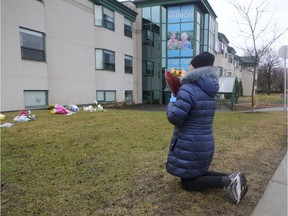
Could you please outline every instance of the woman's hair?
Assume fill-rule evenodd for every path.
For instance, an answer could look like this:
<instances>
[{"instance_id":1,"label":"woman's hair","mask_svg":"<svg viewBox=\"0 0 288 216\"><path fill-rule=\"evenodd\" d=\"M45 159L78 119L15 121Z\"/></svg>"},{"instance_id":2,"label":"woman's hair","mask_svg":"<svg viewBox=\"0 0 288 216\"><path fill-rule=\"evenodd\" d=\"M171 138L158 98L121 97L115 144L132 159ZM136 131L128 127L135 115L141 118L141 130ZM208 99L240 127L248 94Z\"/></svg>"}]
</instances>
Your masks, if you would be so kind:
<instances>
[{"instance_id":1,"label":"woman's hair","mask_svg":"<svg viewBox=\"0 0 288 216\"><path fill-rule=\"evenodd\" d=\"M181 39L183 36L186 40L188 38L188 34L185 32L184 31L181 35Z\"/></svg>"}]
</instances>

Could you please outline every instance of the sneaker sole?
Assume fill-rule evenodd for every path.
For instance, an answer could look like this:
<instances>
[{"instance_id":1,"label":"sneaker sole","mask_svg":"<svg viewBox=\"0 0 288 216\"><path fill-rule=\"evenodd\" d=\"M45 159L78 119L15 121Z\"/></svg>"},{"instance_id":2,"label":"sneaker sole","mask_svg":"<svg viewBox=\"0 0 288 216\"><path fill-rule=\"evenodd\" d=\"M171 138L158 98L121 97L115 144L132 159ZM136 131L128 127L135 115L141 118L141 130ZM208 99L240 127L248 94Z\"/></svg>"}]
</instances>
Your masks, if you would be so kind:
<instances>
[{"instance_id":1,"label":"sneaker sole","mask_svg":"<svg viewBox=\"0 0 288 216\"><path fill-rule=\"evenodd\" d=\"M236 177L236 180L234 181L238 181L236 183L236 193L237 195L236 204L239 204L241 199L241 195L242 189L241 191L242 186L241 175L243 173L239 172Z\"/></svg>"},{"instance_id":2,"label":"sneaker sole","mask_svg":"<svg viewBox=\"0 0 288 216\"><path fill-rule=\"evenodd\" d=\"M231 200L232 198L233 203L238 204L240 202L241 194L241 180L239 174L241 173L237 173L233 180L232 181L232 185L230 190L229 188L229 193Z\"/></svg>"},{"instance_id":3,"label":"sneaker sole","mask_svg":"<svg viewBox=\"0 0 288 216\"><path fill-rule=\"evenodd\" d=\"M246 194L248 190L248 188L247 183L246 185L247 180L244 173L240 172L239 174L241 187L241 192L239 202L236 204L239 204L241 200L242 199L243 199Z\"/></svg>"}]
</instances>

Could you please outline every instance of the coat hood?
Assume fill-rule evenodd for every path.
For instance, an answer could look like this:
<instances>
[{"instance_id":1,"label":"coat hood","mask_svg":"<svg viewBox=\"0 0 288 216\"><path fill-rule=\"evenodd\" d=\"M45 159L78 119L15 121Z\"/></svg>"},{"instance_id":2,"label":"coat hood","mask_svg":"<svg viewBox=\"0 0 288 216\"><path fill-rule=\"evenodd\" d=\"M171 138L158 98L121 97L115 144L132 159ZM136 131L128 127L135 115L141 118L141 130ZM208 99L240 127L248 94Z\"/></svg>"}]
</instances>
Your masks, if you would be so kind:
<instances>
[{"instance_id":1,"label":"coat hood","mask_svg":"<svg viewBox=\"0 0 288 216\"><path fill-rule=\"evenodd\" d=\"M188 83L192 83L200 87L205 93L211 97L215 97L219 89L218 79L217 77L216 68L211 66L206 66L208 67L203 67L197 68L190 72L186 74L184 78L181 81L182 84Z\"/></svg>"}]
</instances>

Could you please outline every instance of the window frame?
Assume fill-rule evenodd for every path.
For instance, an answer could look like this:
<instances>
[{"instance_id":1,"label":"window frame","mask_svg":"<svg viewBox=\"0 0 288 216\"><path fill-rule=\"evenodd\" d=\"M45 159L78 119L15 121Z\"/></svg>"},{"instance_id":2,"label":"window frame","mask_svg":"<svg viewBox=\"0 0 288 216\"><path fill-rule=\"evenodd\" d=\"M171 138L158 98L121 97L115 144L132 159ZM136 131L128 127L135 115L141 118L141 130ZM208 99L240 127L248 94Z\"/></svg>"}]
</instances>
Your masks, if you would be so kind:
<instances>
[{"instance_id":1,"label":"window frame","mask_svg":"<svg viewBox=\"0 0 288 216\"><path fill-rule=\"evenodd\" d=\"M153 61L147 60L143 60L142 63L142 68L143 74L145 77L154 76L154 67L155 65ZM152 68L152 70L149 69Z\"/></svg>"},{"instance_id":2,"label":"window frame","mask_svg":"<svg viewBox=\"0 0 288 216\"><path fill-rule=\"evenodd\" d=\"M115 52L110 50L105 49L101 49L95 48L95 69L97 70L101 70L114 71L115 73L116 63L115 61L116 57ZM106 62L105 59L105 54L113 54L112 60L114 61L112 62ZM100 54L101 52L101 56L98 56L101 62L97 61L97 55ZM97 65L100 64L102 65ZM98 51L100 52L97 52Z\"/></svg>"},{"instance_id":3,"label":"window frame","mask_svg":"<svg viewBox=\"0 0 288 216\"><path fill-rule=\"evenodd\" d=\"M147 45L152 45L150 46L154 47L154 32L149 29L144 29L146 30L145 33L145 37L147 38L145 38L147 42L146 41Z\"/></svg>"},{"instance_id":4,"label":"window frame","mask_svg":"<svg viewBox=\"0 0 288 216\"><path fill-rule=\"evenodd\" d=\"M234 64L233 63L234 58L232 57L234 57L232 53L228 53L228 63Z\"/></svg>"},{"instance_id":5,"label":"window frame","mask_svg":"<svg viewBox=\"0 0 288 216\"><path fill-rule=\"evenodd\" d=\"M96 26L103 27L112 31L115 31L115 12L112 10L108 8L101 5L95 5L94 3L94 25ZM100 13L102 14L96 14L96 12ZM108 14L111 13L110 15ZM112 13L112 17L111 15Z\"/></svg>"},{"instance_id":6,"label":"window frame","mask_svg":"<svg viewBox=\"0 0 288 216\"><path fill-rule=\"evenodd\" d=\"M114 11L109 9L105 7L103 7L103 16L102 14L103 18L102 17L103 21L103 27L105 27L107 29L114 31L115 27L115 16ZM110 16L107 12L111 12L113 16ZM105 12L106 9L106 13Z\"/></svg>"},{"instance_id":7,"label":"window frame","mask_svg":"<svg viewBox=\"0 0 288 216\"><path fill-rule=\"evenodd\" d=\"M48 96L48 90L23 90L24 103L24 107L28 109L29 108L45 108L49 107ZM27 101L24 99L28 96L24 94L27 93L38 93L36 92L43 93L45 94L45 104L37 105L39 106L35 105L29 105L29 102L27 105Z\"/></svg>"},{"instance_id":8,"label":"window frame","mask_svg":"<svg viewBox=\"0 0 288 216\"><path fill-rule=\"evenodd\" d=\"M125 90L125 103L133 103L133 90ZM131 97L131 98L128 97L132 96Z\"/></svg>"},{"instance_id":9,"label":"window frame","mask_svg":"<svg viewBox=\"0 0 288 216\"><path fill-rule=\"evenodd\" d=\"M147 60L146 63L146 75L154 76L152 75L154 75L154 62L152 61ZM153 69L152 70L148 70L152 67Z\"/></svg>"},{"instance_id":10,"label":"window frame","mask_svg":"<svg viewBox=\"0 0 288 216\"><path fill-rule=\"evenodd\" d=\"M46 62L46 57L45 38L45 33L38 31L22 27L19 27L20 43L21 55L21 59L26 60L30 60ZM25 42L25 38L24 40L25 34L29 35L38 36L41 41L40 46L44 48L36 48L34 42L34 48L32 44L28 45L29 41L27 37L26 40L26 45ZM38 57L34 57L35 54L38 54ZM30 42L31 44L31 39Z\"/></svg>"},{"instance_id":11,"label":"window frame","mask_svg":"<svg viewBox=\"0 0 288 216\"><path fill-rule=\"evenodd\" d=\"M124 58L124 69L125 73L129 74L133 74L133 57L129 55L125 55ZM126 64L126 60L131 62L131 66ZM127 59L128 58L130 59Z\"/></svg>"},{"instance_id":12,"label":"window frame","mask_svg":"<svg viewBox=\"0 0 288 216\"><path fill-rule=\"evenodd\" d=\"M99 102L108 102L106 103L112 102L110 103L116 102L116 90L96 90L96 101ZM108 100L105 98L108 98L107 95L109 93L114 93L114 100ZM99 93L103 93L103 98L104 98L103 100L99 99L98 95Z\"/></svg>"},{"instance_id":13,"label":"window frame","mask_svg":"<svg viewBox=\"0 0 288 216\"><path fill-rule=\"evenodd\" d=\"M124 18L124 35L130 38L132 38L132 21L128 19L125 17Z\"/></svg>"}]
</instances>

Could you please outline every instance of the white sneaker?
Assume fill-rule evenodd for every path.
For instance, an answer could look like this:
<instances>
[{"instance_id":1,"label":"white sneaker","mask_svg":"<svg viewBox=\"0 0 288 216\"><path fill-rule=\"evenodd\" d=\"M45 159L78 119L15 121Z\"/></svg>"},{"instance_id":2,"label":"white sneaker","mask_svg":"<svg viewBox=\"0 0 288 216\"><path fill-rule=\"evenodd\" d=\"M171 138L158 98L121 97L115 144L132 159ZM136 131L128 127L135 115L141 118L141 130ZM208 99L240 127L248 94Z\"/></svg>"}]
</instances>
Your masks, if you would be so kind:
<instances>
[{"instance_id":1,"label":"white sneaker","mask_svg":"<svg viewBox=\"0 0 288 216\"><path fill-rule=\"evenodd\" d=\"M240 200L245 196L248 190L247 182L246 177L244 173L240 172L239 177L240 175L241 185L241 193Z\"/></svg>"},{"instance_id":2,"label":"white sneaker","mask_svg":"<svg viewBox=\"0 0 288 216\"><path fill-rule=\"evenodd\" d=\"M230 194L230 196L234 203L238 204L240 202L241 194L241 180L238 172L236 175L236 173L232 173L229 177L231 181L230 186L229 184L227 188Z\"/></svg>"},{"instance_id":3,"label":"white sneaker","mask_svg":"<svg viewBox=\"0 0 288 216\"><path fill-rule=\"evenodd\" d=\"M236 174L236 173L231 174L229 177L231 181L230 185L227 188L230 194L231 199L232 199L235 204L239 204L241 199L244 197L248 190L248 187L246 183L246 178L244 174L245 173L240 172Z\"/></svg>"}]
</instances>

